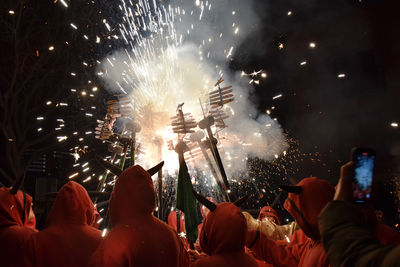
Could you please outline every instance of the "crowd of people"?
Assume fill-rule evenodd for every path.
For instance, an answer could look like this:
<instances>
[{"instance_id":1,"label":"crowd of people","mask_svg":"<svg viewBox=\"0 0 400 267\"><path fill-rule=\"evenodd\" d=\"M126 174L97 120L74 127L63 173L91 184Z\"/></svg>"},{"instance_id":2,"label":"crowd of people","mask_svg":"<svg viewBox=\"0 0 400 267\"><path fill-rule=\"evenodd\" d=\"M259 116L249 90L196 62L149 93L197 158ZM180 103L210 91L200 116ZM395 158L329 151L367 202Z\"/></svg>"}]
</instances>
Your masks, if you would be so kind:
<instances>
[{"instance_id":1,"label":"crowd of people","mask_svg":"<svg viewBox=\"0 0 400 267\"><path fill-rule=\"evenodd\" d=\"M199 227L199 236L196 243L192 244L180 233L184 232L184 215L179 211L172 211L168 217L168 224L156 218L153 214L155 207L155 193L151 174L138 165L130 167L121 173L116 181L109 203L109 213L111 229L107 234L98 229L98 213L87 191L78 183L70 181L60 189L46 221L46 227L39 232L35 227L35 216L32 209L32 197L15 187L11 188L0 187L0 250L1 266L164 266L193 266L197 267L208 266L376 266L400 266L400 234L379 220L369 204L357 205L352 199L352 177L354 170L353 163L350 162L341 167L341 176L336 189L325 180L316 178L305 178L296 185L281 187L289 194L283 206L296 221L282 226L279 214L271 207L263 207L257 219L239 207L246 199L242 198L234 202L225 202L217 204L215 199L192 192L200 203L203 220Z\"/></svg>"}]
</instances>

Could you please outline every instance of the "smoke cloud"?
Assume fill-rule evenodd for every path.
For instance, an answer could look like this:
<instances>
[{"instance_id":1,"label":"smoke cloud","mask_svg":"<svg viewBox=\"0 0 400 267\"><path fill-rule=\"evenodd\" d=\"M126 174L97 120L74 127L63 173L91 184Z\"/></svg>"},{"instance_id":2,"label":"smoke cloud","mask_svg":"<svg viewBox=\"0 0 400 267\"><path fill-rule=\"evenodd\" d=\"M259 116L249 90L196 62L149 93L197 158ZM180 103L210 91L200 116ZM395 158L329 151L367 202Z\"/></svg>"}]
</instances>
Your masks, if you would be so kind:
<instances>
[{"instance_id":1,"label":"smoke cloud","mask_svg":"<svg viewBox=\"0 0 400 267\"><path fill-rule=\"evenodd\" d=\"M132 98L132 105L134 109L134 117L142 126L138 141L142 143L145 151L140 157L143 165L151 165L158 160L160 153L154 140L155 135L163 138L162 156L169 171L176 171L178 162L176 153L168 149L167 142L173 140L176 144L176 136L170 126L170 118L176 115L177 104L185 103L183 107L184 114L190 112L198 122L211 108L207 106L208 92L215 90L214 84L221 76L225 81L220 87L232 85L235 97L235 101L223 106L223 111L230 116L225 121L227 129L213 129L221 144L220 150L228 175L245 170L248 157L258 157L266 160L270 160L282 154L287 147L287 143L280 125L266 114L260 114L256 109L256 104L251 101L249 97L253 90L248 77L230 69L228 65L237 48L250 32L255 30L258 23L258 18L250 1L227 0L209 1L194 1L172 1L167 5L155 7L154 2L141 2L142 6L136 5L131 7L124 3L122 10L124 21L120 26L121 38L125 40L127 46L118 48L104 59L98 67L106 88L110 93L128 95ZM196 161L196 167L207 170L205 162Z\"/></svg>"}]
</instances>

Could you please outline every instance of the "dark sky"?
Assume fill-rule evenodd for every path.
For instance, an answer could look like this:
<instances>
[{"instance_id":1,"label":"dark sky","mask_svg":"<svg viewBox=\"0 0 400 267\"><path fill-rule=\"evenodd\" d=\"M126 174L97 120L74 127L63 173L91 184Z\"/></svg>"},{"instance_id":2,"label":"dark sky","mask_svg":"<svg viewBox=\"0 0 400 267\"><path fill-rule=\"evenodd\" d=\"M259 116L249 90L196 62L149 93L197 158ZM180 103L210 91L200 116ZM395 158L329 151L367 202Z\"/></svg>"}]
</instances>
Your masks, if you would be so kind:
<instances>
[{"instance_id":1,"label":"dark sky","mask_svg":"<svg viewBox=\"0 0 400 267\"><path fill-rule=\"evenodd\" d=\"M263 19L260 29L244 42L232 65L235 68L243 68L250 70L265 69L270 77L256 90L254 96L261 112L276 107L272 114L277 118L289 135L299 141L302 152L320 152L321 164L304 163L302 167L304 175L316 175L336 181L340 165L350 157L350 151L353 146L367 146L377 149L379 165L386 169L393 169L393 163L399 166L400 144L399 129L391 127L390 122L400 122L400 109L398 105L400 93L399 69L400 51L399 28L400 18L397 14L396 1L317 1L265 1L258 10ZM272 97L280 93L284 94L282 98L272 101ZM316 48L310 48L309 42L316 42ZM345 73L346 78L337 78L340 73ZM284 45L283 49L278 48L279 43ZM288 17L287 12L292 10L292 15ZM300 65L304 60L308 64Z\"/></svg>"},{"instance_id":2,"label":"dark sky","mask_svg":"<svg viewBox=\"0 0 400 267\"><path fill-rule=\"evenodd\" d=\"M390 179L395 174L399 175L400 141L399 128L390 127L391 122L400 122L400 110L399 106L400 92L400 18L397 0L337 0L333 1L301 0L264 0L253 2L261 20L255 32L249 36L237 50L231 65L233 69L252 71L262 69L268 73L268 78L257 87L252 95L261 113L268 109L272 111L272 116L278 119L288 136L297 140L302 153L318 154L319 161L306 161L299 164L298 179L312 174L336 183L340 166L349 159L352 146L366 146L376 148L378 156L378 180ZM53 28L54 32L45 38L38 34L31 38L31 46L46 51L50 42L63 52L57 56L64 61L57 63L60 68L51 69L53 77L57 77L61 89L66 90L87 86L82 81L92 77L92 73L85 73L89 77L74 82L58 78L66 76L70 79L69 70L73 69L82 74L82 61L91 53L96 54L87 42L82 42L80 34L70 30L67 21L73 21L80 25L87 25L88 33L92 40L101 20L97 18L96 10L89 5L72 4L69 10L60 9L51 2L44 4L33 4L31 20L30 24L46 25L42 29ZM70 50L69 54L64 54L68 49L61 50L61 46L66 46L65 39L72 43L80 41L79 46ZM70 107L81 106L104 105L104 103L79 104L86 100L78 98ZM73 122L71 127L79 128L80 124L74 117L76 113L68 112L68 116ZM61 162L57 168L70 172L70 163ZM7 9L13 7L14 1L7 1ZM282 98L271 100L276 94L283 94ZM309 42L316 42L316 48L310 48ZM341 79L336 76L342 72L347 76ZM107 5L111 5L112 1L98 1ZM66 71L61 63L69 66ZM101 97L91 101L103 101ZM281 42L285 48L278 49ZM287 15L288 11L292 11L291 17ZM60 32L56 26L65 30ZM308 64L300 65L304 60ZM65 177L64 173L59 176Z\"/></svg>"}]
</instances>

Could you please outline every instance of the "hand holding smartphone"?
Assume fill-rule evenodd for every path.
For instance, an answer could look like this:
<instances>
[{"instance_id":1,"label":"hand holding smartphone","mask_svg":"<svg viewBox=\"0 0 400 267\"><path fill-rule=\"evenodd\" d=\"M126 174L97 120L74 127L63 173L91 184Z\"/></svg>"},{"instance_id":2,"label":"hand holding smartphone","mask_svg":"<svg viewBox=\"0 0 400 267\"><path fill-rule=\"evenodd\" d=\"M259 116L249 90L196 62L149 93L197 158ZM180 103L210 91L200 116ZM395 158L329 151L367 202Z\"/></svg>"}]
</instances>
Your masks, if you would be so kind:
<instances>
[{"instance_id":1,"label":"hand holding smartphone","mask_svg":"<svg viewBox=\"0 0 400 267\"><path fill-rule=\"evenodd\" d=\"M352 160L354 163L353 189L353 198L356 203L364 203L371 198L372 186L374 170L375 160L375 150L368 148L353 148L352 153Z\"/></svg>"}]
</instances>

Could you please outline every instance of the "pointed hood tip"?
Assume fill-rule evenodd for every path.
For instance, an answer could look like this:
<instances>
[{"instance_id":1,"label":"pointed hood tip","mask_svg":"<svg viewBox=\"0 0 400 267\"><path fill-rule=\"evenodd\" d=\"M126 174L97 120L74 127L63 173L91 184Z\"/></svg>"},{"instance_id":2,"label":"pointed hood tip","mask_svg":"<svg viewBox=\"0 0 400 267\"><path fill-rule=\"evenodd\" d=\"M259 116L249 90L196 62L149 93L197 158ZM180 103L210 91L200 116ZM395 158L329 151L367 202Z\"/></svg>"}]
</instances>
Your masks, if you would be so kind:
<instances>
[{"instance_id":1,"label":"pointed hood tip","mask_svg":"<svg viewBox=\"0 0 400 267\"><path fill-rule=\"evenodd\" d=\"M147 170L148 173L152 176L160 171L164 165L164 161L161 161L160 163L153 167Z\"/></svg>"},{"instance_id":2,"label":"pointed hood tip","mask_svg":"<svg viewBox=\"0 0 400 267\"><path fill-rule=\"evenodd\" d=\"M297 194L301 194L302 190L302 187L301 186L289 185L281 185L278 187L284 191L291 193Z\"/></svg>"},{"instance_id":3,"label":"pointed hood tip","mask_svg":"<svg viewBox=\"0 0 400 267\"><path fill-rule=\"evenodd\" d=\"M202 204L212 212L217 208L217 206L209 200L207 199L203 196L198 193L193 189L192 188L192 192L195 197L199 203L200 202Z\"/></svg>"}]
</instances>

